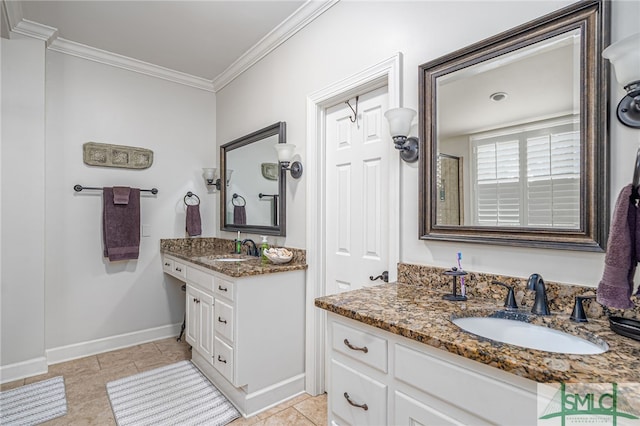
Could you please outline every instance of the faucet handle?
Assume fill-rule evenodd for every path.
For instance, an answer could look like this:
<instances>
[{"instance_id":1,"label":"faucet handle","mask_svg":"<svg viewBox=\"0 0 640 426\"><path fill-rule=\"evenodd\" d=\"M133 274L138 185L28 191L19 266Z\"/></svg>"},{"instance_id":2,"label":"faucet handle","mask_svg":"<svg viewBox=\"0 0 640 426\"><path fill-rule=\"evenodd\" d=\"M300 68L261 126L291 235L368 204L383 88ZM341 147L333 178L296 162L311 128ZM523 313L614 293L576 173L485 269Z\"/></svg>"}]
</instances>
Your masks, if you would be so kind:
<instances>
[{"instance_id":1,"label":"faucet handle","mask_svg":"<svg viewBox=\"0 0 640 426\"><path fill-rule=\"evenodd\" d=\"M588 321L582 302L586 299L595 299L595 294L590 296L575 296L575 301L573 310L570 319L575 322L586 322Z\"/></svg>"},{"instance_id":2,"label":"faucet handle","mask_svg":"<svg viewBox=\"0 0 640 426\"><path fill-rule=\"evenodd\" d=\"M518 306L515 299L514 291L514 287L501 282L494 279L491 283L493 284L500 285L508 289L508 292L506 298L505 297L504 307L508 309L518 309Z\"/></svg>"}]
</instances>

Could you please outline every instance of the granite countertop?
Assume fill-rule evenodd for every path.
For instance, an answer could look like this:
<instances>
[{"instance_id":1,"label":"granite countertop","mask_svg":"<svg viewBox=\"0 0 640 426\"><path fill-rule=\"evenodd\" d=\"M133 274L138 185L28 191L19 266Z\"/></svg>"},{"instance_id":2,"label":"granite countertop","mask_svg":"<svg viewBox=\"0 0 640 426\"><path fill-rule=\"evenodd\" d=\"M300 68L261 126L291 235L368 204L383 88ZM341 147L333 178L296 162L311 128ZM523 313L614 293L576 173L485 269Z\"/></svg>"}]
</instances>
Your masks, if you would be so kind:
<instances>
[{"instance_id":1,"label":"granite countertop","mask_svg":"<svg viewBox=\"0 0 640 426\"><path fill-rule=\"evenodd\" d=\"M567 355L523 348L478 337L463 331L451 322L451 317L486 316L504 309L501 300L471 296L467 302L452 302L443 300L442 295L451 292L440 289L434 289L419 284L391 283L319 298L315 302L315 306L337 314L491 366L541 383L560 382L609 383L640 382L640 342L617 334L610 330L608 321L601 319L591 319L586 323L574 323L566 312L554 313L547 317L528 315L530 322L562 330L585 338L595 343L605 341L609 346L609 350L600 355ZM520 309L524 313L529 309Z\"/></svg>"},{"instance_id":2,"label":"granite countertop","mask_svg":"<svg viewBox=\"0 0 640 426\"><path fill-rule=\"evenodd\" d=\"M161 253L175 257L228 276L235 277L243 277L307 269L304 250L290 249L295 254L289 263L281 264L274 264L269 261L263 262L261 257L233 254L233 241L214 238L198 238L196 239L181 239L161 240ZM214 260L223 258L241 258L246 260L234 262Z\"/></svg>"}]
</instances>

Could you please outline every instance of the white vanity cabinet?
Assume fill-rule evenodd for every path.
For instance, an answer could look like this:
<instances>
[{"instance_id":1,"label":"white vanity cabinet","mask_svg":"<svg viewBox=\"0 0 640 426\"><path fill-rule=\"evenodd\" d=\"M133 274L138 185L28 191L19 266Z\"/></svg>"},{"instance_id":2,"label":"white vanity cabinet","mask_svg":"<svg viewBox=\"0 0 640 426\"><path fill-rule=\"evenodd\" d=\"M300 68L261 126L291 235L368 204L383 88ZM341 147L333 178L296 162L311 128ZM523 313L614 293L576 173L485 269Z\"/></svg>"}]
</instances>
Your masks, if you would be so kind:
<instances>
[{"instance_id":1,"label":"white vanity cabinet","mask_svg":"<svg viewBox=\"0 0 640 426\"><path fill-rule=\"evenodd\" d=\"M297 270L239 277L231 277L212 270L165 254L162 259L164 271L186 282L186 340L192 347L192 362L233 402L243 415L249 416L304 392L304 345L305 289L304 270ZM177 262L184 271L183 278L175 268Z\"/></svg>"},{"instance_id":2,"label":"white vanity cabinet","mask_svg":"<svg viewBox=\"0 0 640 426\"><path fill-rule=\"evenodd\" d=\"M329 423L335 425L466 425L499 424L524 425L537 423L536 383L491 367L373 327L329 312L328 317L328 409Z\"/></svg>"}]
</instances>

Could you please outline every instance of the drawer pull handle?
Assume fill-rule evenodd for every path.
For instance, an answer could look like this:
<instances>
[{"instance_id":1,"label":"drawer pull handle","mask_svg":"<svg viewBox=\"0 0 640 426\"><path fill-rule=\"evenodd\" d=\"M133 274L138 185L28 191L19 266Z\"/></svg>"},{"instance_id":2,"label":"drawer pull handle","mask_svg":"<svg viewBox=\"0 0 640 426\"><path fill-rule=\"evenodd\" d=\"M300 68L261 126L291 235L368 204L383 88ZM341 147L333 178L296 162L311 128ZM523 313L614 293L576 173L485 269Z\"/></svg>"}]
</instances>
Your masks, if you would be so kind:
<instances>
[{"instance_id":1,"label":"drawer pull handle","mask_svg":"<svg viewBox=\"0 0 640 426\"><path fill-rule=\"evenodd\" d=\"M222 319L219 315L218 320L218 321L222 323L227 324L227 320Z\"/></svg>"},{"instance_id":2,"label":"drawer pull handle","mask_svg":"<svg viewBox=\"0 0 640 426\"><path fill-rule=\"evenodd\" d=\"M347 392L345 392L344 395L345 398L348 402L351 405L358 408L361 408L366 411L368 410L368 406L365 402L365 404L358 404L353 402L350 398Z\"/></svg>"},{"instance_id":3,"label":"drawer pull handle","mask_svg":"<svg viewBox=\"0 0 640 426\"><path fill-rule=\"evenodd\" d=\"M344 344L352 350L357 351L363 351L364 353L368 353L368 349L366 346L361 348L351 345L347 338L344 339Z\"/></svg>"},{"instance_id":4,"label":"drawer pull handle","mask_svg":"<svg viewBox=\"0 0 640 426\"><path fill-rule=\"evenodd\" d=\"M223 360L219 354L217 358L218 361L226 364L227 362L224 358Z\"/></svg>"},{"instance_id":5,"label":"drawer pull handle","mask_svg":"<svg viewBox=\"0 0 640 426\"><path fill-rule=\"evenodd\" d=\"M223 287L219 285L218 288L220 291L226 291L224 292L228 291L226 287Z\"/></svg>"},{"instance_id":6,"label":"drawer pull handle","mask_svg":"<svg viewBox=\"0 0 640 426\"><path fill-rule=\"evenodd\" d=\"M174 269L178 272L182 272L182 269L178 267L177 267Z\"/></svg>"},{"instance_id":7,"label":"drawer pull handle","mask_svg":"<svg viewBox=\"0 0 640 426\"><path fill-rule=\"evenodd\" d=\"M170 263L165 263L164 265L168 267L170 266Z\"/></svg>"}]
</instances>

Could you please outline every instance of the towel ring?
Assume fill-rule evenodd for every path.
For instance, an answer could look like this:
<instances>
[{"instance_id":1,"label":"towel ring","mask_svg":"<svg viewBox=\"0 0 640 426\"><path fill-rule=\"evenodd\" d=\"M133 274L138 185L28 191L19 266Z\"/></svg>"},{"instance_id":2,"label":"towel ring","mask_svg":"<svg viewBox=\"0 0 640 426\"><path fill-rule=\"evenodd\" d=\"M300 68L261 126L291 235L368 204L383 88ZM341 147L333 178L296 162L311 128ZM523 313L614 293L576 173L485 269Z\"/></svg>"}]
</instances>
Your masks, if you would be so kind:
<instances>
[{"instance_id":1,"label":"towel ring","mask_svg":"<svg viewBox=\"0 0 640 426\"><path fill-rule=\"evenodd\" d=\"M235 206L244 206L246 205L246 201L245 198L240 195L239 195L236 193L234 193L232 197L232 204ZM236 204L235 200L238 199L238 198L242 200L243 204Z\"/></svg>"},{"instance_id":2,"label":"towel ring","mask_svg":"<svg viewBox=\"0 0 640 426\"><path fill-rule=\"evenodd\" d=\"M200 200L198 196L190 191L188 191L183 200L184 200L184 204L188 206L191 205L198 205L200 204ZM195 204L189 204L187 201L188 197L190 199L192 199L194 196L197 201L197 203Z\"/></svg>"}]
</instances>

